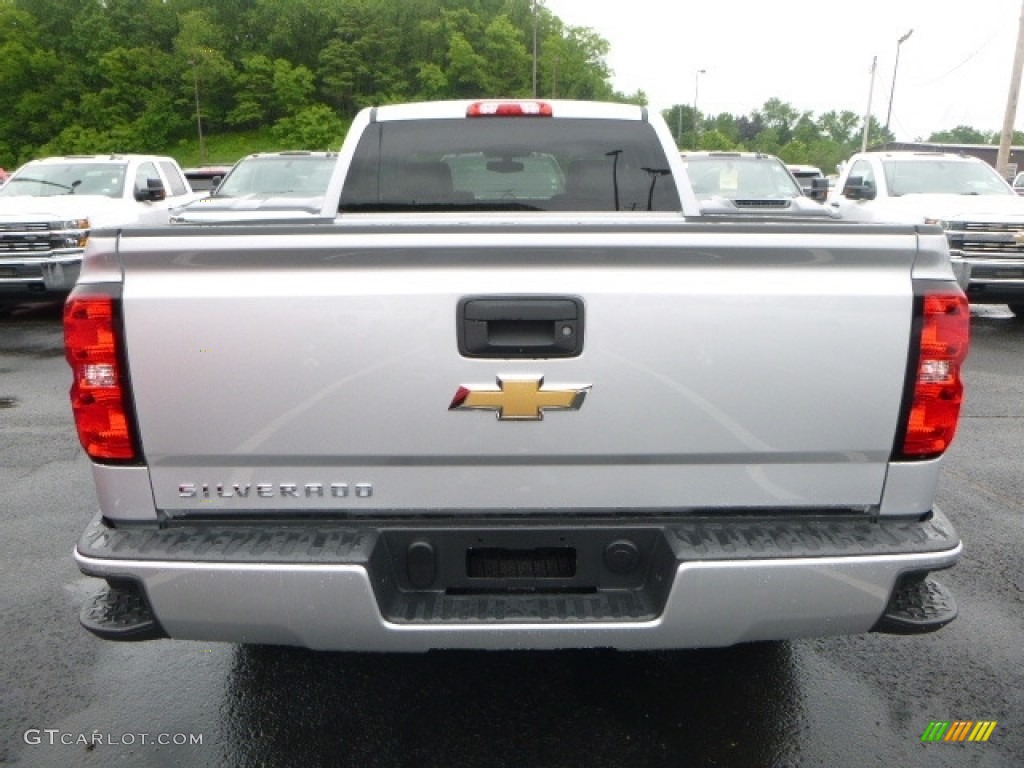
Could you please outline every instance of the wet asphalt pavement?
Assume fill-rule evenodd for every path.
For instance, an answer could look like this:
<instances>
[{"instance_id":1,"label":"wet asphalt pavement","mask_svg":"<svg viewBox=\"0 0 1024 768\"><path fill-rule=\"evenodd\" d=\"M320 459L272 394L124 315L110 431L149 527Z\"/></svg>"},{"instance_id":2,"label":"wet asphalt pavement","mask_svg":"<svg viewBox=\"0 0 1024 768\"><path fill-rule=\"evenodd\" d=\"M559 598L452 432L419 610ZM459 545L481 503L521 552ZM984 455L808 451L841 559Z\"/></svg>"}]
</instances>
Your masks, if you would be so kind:
<instances>
[{"instance_id":1,"label":"wet asphalt pavement","mask_svg":"<svg viewBox=\"0 0 1024 768\"><path fill-rule=\"evenodd\" d=\"M1014 321L1004 307L975 307L963 421L940 482L939 502L960 532L967 550L958 567L938 577L956 594L961 616L939 633L916 637L866 635L671 653L588 651L504 653L442 652L419 655L338 654L165 640L134 644L102 642L78 627L78 605L97 583L78 574L70 552L97 505L88 465L77 444L67 399L69 372L62 357L59 307L35 305L0 321L0 727L0 763L30 766L581 766L1021 766L1024 756L1024 322ZM935 720L998 721L988 743L921 743L926 727Z\"/></svg>"}]
</instances>

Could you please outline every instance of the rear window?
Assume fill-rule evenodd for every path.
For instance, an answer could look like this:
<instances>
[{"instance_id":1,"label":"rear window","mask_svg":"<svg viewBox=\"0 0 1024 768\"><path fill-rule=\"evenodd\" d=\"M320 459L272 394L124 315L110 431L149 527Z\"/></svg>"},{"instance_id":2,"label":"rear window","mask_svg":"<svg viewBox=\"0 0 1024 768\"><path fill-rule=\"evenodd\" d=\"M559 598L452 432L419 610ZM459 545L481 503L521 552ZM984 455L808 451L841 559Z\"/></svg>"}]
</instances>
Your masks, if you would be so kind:
<instances>
[{"instance_id":1,"label":"rear window","mask_svg":"<svg viewBox=\"0 0 1024 768\"><path fill-rule=\"evenodd\" d=\"M279 155L275 156L251 157L240 160L217 188L213 196L219 198L248 196L265 197L314 197L325 193L336 159L333 155Z\"/></svg>"},{"instance_id":2,"label":"rear window","mask_svg":"<svg viewBox=\"0 0 1024 768\"><path fill-rule=\"evenodd\" d=\"M340 212L471 210L579 211L681 211L681 207L664 152L652 126L642 121L488 117L484 118L381 122L369 126L359 142L341 197Z\"/></svg>"}]
</instances>

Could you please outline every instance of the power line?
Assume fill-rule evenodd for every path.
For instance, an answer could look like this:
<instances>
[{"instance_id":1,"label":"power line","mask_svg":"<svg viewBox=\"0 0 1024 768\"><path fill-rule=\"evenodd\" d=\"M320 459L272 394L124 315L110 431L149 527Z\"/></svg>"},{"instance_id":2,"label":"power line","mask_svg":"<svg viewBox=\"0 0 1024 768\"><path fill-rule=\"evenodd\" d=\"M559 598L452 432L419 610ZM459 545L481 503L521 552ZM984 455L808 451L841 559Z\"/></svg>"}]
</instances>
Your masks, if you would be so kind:
<instances>
[{"instance_id":1,"label":"power line","mask_svg":"<svg viewBox=\"0 0 1024 768\"><path fill-rule=\"evenodd\" d=\"M994 40L1001 32L997 31L962 61L958 64L941 75L928 81L917 83L914 86L921 87L931 85L940 81L952 74L964 66L976 56Z\"/></svg>"}]
</instances>

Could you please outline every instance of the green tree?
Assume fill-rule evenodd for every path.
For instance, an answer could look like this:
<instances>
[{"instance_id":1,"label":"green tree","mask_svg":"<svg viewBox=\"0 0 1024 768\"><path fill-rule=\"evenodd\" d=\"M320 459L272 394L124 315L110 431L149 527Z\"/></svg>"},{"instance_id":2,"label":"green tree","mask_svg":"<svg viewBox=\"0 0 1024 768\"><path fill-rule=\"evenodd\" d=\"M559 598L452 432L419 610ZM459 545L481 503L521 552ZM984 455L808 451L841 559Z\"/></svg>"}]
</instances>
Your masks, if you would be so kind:
<instances>
[{"instance_id":1,"label":"green tree","mask_svg":"<svg viewBox=\"0 0 1024 768\"><path fill-rule=\"evenodd\" d=\"M320 53L316 72L320 99L351 118L359 108L373 104L407 100L416 90L415 70L405 62L411 37L419 35L417 24L407 30L389 21L386 8L352 4L343 9L333 36ZM443 94L445 86L431 93Z\"/></svg>"},{"instance_id":2,"label":"green tree","mask_svg":"<svg viewBox=\"0 0 1024 768\"><path fill-rule=\"evenodd\" d=\"M0 112L0 165L10 168L29 158L35 147L53 137L55 123L61 125L80 91L73 80L64 77L65 69L55 53L42 45L43 32L38 23L30 14L5 3L0 6L0 102L5 106Z\"/></svg>"},{"instance_id":3,"label":"green tree","mask_svg":"<svg viewBox=\"0 0 1024 768\"><path fill-rule=\"evenodd\" d=\"M312 72L304 66L295 66L285 59L279 59L274 62L274 68L272 86L272 105L277 115L287 115L294 114L311 104L311 98L315 90L314 77Z\"/></svg>"},{"instance_id":4,"label":"green tree","mask_svg":"<svg viewBox=\"0 0 1024 768\"><path fill-rule=\"evenodd\" d=\"M859 140L861 128L861 118L853 112L849 111L839 112L831 111L825 113L819 117L817 122L819 130L825 137L838 144L853 146Z\"/></svg>"},{"instance_id":5,"label":"green tree","mask_svg":"<svg viewBox=\"0 0 1024 768\"><path fill-rule=\"evenodd\" d=\"M709 151L737 151L738 149L728 135L714 128L710 130L702 131L699 138L699 149Z\"/></svg>"},{"instance_id":6,"label":"green tree","mask_svg":"<svg viewBox=\"0 0 1024 768\"><path fill-rule=\"evenodd\" d=\"M242 59L241 67L236 79L235 105L226 116L226 120L229 125L242 128L257 127L266 121L270 108L267 97L273 90L275 71L274 63L265 55L255 54Z\"/></svg>"},{"instance_id":7,"label":"green tree","mask_svg":"<svg viewBox=\"0 0 1024 768\"><path fill-rule=\"evenodd\" d=\"M532 94L532 56L525 46L522 31L516 28L507 16L501 15L489 23L485 30L481 53L486 71L486 85L488 95L511 97L526 97Z\"/></svg>"},{"instance_id":8,"label":"green tree","mask_svg":"<svg viewBox=\"0 0 1024 768\"><path fill-rule=\"evenodd\" d=\"M560 23L552 22L553 32L548 35L541 47L539 95L570 99L593 100L611 100L615 92L609 83L611 74L605 60L609 50L609 43L590 28L562 27Z\"/></svg>"},{"instance_id":9,"label":"green tree","mask_svg":"<svg viewBox=\"0 0 1024 768\"><path fill-rule=\"evenodd\" d=\"M697 120L699 120L699 114L695 112L692 106L677 104L661 113L676 140L677 147L682 150L695 148L697 144Z\"/></svg>"},{"instance_id":10,"label":"green tree","mask_svg":"<svg viewBox=\"0 0 1024 768\"><path fill-rule=\"evenodd\" d=\"M792 106L775 98L767 100L760 110L754 112L753 115L764 128L773 132L771 140L766 137L762 140L775 146L779 146L789 142L792 138L794 129L801 116Z\"/></svg>"},{"instance_id":11,"label":"green tree","mask_svg":"<svg viewBox=\"0 0 1024 768\"><path fill-rule=\"evenodd\" d=\"M960 125L951 130L932 133L927 140L929 142L963 144L991 144L999 142L999 133L983 132L968 126Z\"/></svg>"},{"instance_id":12,"label":"green tree","mask_svg":"<svg viewBox=\"0 0 1024 768\"><path fill-rule=\"evenodd\" d=\"M320 104L307 107L294 115L280 119L273 128L272 135L283 146L300 149L338 150L341 145L348 127L329 106Z\"/></svg>"}]
</instances>

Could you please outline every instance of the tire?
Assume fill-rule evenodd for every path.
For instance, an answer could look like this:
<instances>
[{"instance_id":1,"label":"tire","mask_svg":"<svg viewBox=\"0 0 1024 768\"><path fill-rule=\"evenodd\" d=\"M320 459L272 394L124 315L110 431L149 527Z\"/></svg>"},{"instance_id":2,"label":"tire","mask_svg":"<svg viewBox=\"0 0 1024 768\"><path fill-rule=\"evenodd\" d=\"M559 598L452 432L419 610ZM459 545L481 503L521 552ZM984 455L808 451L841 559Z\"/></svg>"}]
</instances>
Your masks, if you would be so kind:
<instances>
[{"instance_id":1,"label":"tire","mask_svg":"<svg viewBox=\"0 0 1024 768\"><path fill-rule=\"evenodd\" d=\"M1014 314L1018 320L1024 320L1024 303L1013 303L1008 305L1010 309Z\"/></svg>"}]
</instances>

